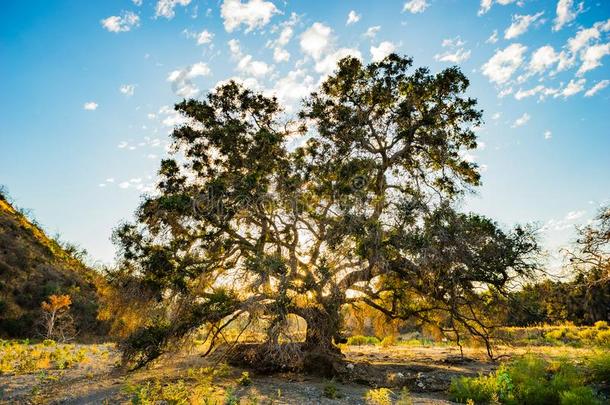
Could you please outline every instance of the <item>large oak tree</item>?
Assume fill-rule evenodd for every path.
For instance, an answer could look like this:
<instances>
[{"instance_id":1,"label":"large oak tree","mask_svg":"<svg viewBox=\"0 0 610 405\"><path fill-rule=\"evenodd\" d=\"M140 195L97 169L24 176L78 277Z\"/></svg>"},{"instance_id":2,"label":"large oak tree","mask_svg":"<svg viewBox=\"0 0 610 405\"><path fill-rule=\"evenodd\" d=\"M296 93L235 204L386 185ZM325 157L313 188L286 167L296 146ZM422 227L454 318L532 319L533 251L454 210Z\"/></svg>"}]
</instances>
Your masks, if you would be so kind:
<instances>
[{"instance_id":1,"label":"large oak tree","mask_svg":"<svg viewBox=\"0 0 610 405\"><path fill-rule=\"evenodd\" d=\"M338 356L336 346L342 328L341 309L346 305L369 305L391 318L415 318L425 321L442 319L441 329L458 334L463 330L488 341L491 324L483 314L485 291L503 292L514 278L528 276L533 270L532 256L537 250L532 234L527 229L502 230L489 218L455 211L462 195L481 183L477 165L467 158L467 151L477 147L474 128L481 124L481 113L473 99L464 96L469 82L456 66L432 75L426 68L412 69L412 59L390 54L385 60L365 66L354 57L341 60L335 73L307 98L296 121L286 121L277 100L241 87L233 81L218 87L203 100L185 100L175 106L188 122L173 131L175 157L162 161L157 193L144 199L134 224L122 225L115 233L123 256L122 271L149 293L158 318L129 338L124 346L127 359L142 364L159 355L168 343L204 326L214 338L228 324L244 317L264 319L266 338L257 361L279 356L290 315L298 315L307 322L306 339L291 355L302 364L322 366L321 359Z\"/></svg>"}]
</instances>

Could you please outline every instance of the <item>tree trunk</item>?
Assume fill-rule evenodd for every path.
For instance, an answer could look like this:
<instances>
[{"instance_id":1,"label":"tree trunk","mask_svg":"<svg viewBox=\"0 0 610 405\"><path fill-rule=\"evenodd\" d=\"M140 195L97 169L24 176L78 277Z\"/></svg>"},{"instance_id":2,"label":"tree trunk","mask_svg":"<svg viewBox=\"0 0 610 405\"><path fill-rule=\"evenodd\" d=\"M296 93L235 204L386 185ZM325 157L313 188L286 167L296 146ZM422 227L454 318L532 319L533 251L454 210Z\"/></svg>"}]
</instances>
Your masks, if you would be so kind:
<instances>
[{"instance_id":1,"label":"tree trunk","mask_svg":"<svg viewBox=\"0 0 610 405\"><path fill-rule=\"evenodd\" d=\"M344 363L344 357L339 349L332 341L339 335L340 327L340 317L338 313L330 313L323 309L317 308L307 308L302 311L301 315L307 321L307 329L306 338L303 347L303 367L306 372L327 377L332 377L341 373Z\"/></svg>"}]
</instances>

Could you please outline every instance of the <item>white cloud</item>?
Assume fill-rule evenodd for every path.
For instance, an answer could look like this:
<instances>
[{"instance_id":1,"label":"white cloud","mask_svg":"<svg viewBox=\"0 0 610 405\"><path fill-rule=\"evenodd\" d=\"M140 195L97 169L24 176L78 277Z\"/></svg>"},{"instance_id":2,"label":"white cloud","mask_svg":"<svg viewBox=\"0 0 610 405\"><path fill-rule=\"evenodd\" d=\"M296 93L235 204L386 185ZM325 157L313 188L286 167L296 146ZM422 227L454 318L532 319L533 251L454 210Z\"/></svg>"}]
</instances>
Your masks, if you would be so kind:
<instances>
[{"instance_id":1,"label":"white cloud","mask_svg":"<svg viewBox=\"0 0 610 405\"><path fill-rule=\"evenodd\" d=\"M190 4L191 0L158 0L156 5L155 14L156 17L163 17L168 19L172 19L175 15L175 7L178 5L182 6L186 6Z\"/></svg>"},{"instance_id":2,"label":"white cloud","mask_svg":"<svg viewBox=\"0 0 610 405\"><path fill-rule=\"evenodd\" d=\"M239 41L235 39L232 39L228 41L228 43L230 51L233 55L233 56L238 57L241 55L241 51Z\"/></svg>"},{"instance_id":3,"label":"white cloud","mask_svg":"<svg viewBox=\"0 0 610 405\"><path fill-rule=\"evenodd\" d=\"M303 52L317 60L321 58L324 52L328 50L331 44L331 36L332 32L331 28L319 22L316 22L301 35L300 45Z\"/></svg>"},{"instance_id":4,"label":"white cloud","mask_svg":"<svg viewBox=\"0 0 610 405\"><path fill-rule=\"evenodd\" d=\"M197 34L196 39L197 37L197 44L199 45L206 44L211 42L214 36L214 34L206 30L203 31Z\"/></svg>"},{"instance_id":5,"label":"white cloud","mask_svg":"<svg viewBox=\"0 0 610 405\"><path fill-rule=\"evenodd\" d=\"M346 20L346 25L351 25L356 23L361 19L361 15L357 14L354 10L351 10L348 15L347 22Z\"/></svg>"},{"instance_id":6,"label":"white cloud","mask_svg":"<svg viewBox=\"0 0 610 405\"><path fill-rule=\"evenodd\" d=\"M494 0L481 0L479 9L478 14L480 16L488 12L492 6L494 2ZM495 3L502 5L508 5L518 0L495 0Z\"/></svg>"},{"instance_id":7,"label":"white cloud","mask_svg":"<svg viewBox=\"0 0 610 405\"><path fill-rule=\"evenodd\" d=\"M505 97L513 93L513 89L512 87L508 87L503 89L498 93L498 97L501 98Z\"/></svg>"},{"instance_id":8,"label":"white cloud","mask_svg":"<svg viewBox=\"0 0 610 405\"><path fill-rule=\"evenodd\" d=\"M514 95L515 99L520 100L524 98L530 97L532 96L539 95L539 100L544 100L548 96L552 96L550 95L556 96L560 90L552 88L548 88L542 85L538 85L528 90L523 90L519 89Z\"/></svg>"},{"instance_id":9,"label":"white cloud","mask_svg":"<svg viewBox=\"0 0 610 405\"><path fill-rule=\"evenodd\" d=\"M444 39L441 44L442 47L448 47L453 48L457 47L461 47L466 44L464 43L458 35L457 37Z\"/></svg>"},{"instance_id":10,"label":"white cloud","mask_svg":"<svg viewBox=\"0 0 610 405\"><path fill-rule=\"evenodd\" d=\"M512 126L512 128L515 128L520 127L526 124L530 119L531 118L529 114L525 113L524 114L515 120Z\"/></svg>"},{"instance_id":11,"label":"white cloud","mask_svg":"<svg viewBox=\"0 0 610 405\"><path fill-rule=\"evenodd\" d=\"M494 120L498 120L501 116L501 113L499 112L497 112L493 114L491 118Z\"/></svg>"},{"instance_id":12,"label":"white cloud","mask_svg":"<svg viewBox=\"0 0 610 405\"><path fill-rule=\"evenodd\" d=\"M83 107L85 110L92 111L96 110L98 108L98 104L95 102L92 101L84 103Z\"/></svg>"},{"instance_id":13,"label":"white cloud","mask_svg":"<svg viewBox=\"0 0 610 405\"><path fill-rule=\"evenodd\" d=\"M521 35L527 31L530 25L540 18L545 12L541 12L531 15L513 15L512 19L512 23L506 30L504 36L505 39L512 39L517 37Z\"/></svg>"},{"instance_id":14,"label":"white cloud","mask_svg":"<svg viewBox=\"0 0 610 405\"><path fill-rule=\"evenodd\" d=\"M590 97L594 95L606 87L610 84L610 80L602 80L595 84L593 87L586 91L585 96L586 97Z\"/></svg>"},{"instance_id":15,"label":"white cloud","mask_svg":"<svg viewBox=\"0 0 610 405\"><path fill-rule=\"evenodd\" d=\"M310 94L314 87L314 78L308 74L305 70L300 69L291 71L284 77L276 81L274 86L271 91L285 106L287 111L291 112L295 104Z\"/></svg>"},{"instance_id":16,"label":"white cloud","mask_svg":"<svg viewBox=\"0 0 610 405\"><path fill-rule=\"evenodd\" d=\"M252 55L244 55L239 61L237 66L237 70L241 72L255 77L259 77L263 76L267 74L271 71L271 67L269 65L262 61L253 60Z\"/></svg>"},{"instance_id":17,"label":"white cloud","mask_svg":"<svg viewBox=\"0 0 610 405\"><path fill-rule=\"evenodd\" d=\"M547 140L551 139L552 137L552 132L550 130L546 130L544 133L544 139Z\"/></svg>"},{"instance_id":18,"label":"white cloud","mask_svg":"<svg viewBox=\"0 0 610 405\"><path fill-rule=\"evenodd\" d=\"M289 26L286 26L288 27L283 28L277 41L277 45L283 46L287 44L290 40L292 38L293 32L293 28Z\"/></svg>"},{"instance_id":19,"label":"white cloud","mask_svg":"<svg viewBox=\"0 0 610 405\"><path fill-rule=\"evenodd\" d=\"M363 34L364 36L369 38L372 39L374 38L381 28L381 26L371 26L373 27L369 27L365 33Z\"/></svg>"},{"instance_id":20,"label":"white cloud","mask_svg":"<svg viewBox=\"0 0 610 405\"><path fill-rule=\"evenodd\" d=\"M274 48L273 58L275 62L285 62L289 61L290 57L290 53L284 49L282 48L278 47Z\"/></svg>"},{"instance_id":21,"label":"white cloud","mask_svg":"<svg viewBox=\"0 0 610 405\"><path fill-rule=\"evenodd\" d=\"M187 122L187 119L181 114L169 106L163 106L159 109L158 114L161 120L161 124L167 127L173 128L173 127L181 125Z\"/></svg>"},{"instance_id":22,"label":"white cloud","mask_svg":"<svg viewBox=\"0 0 610 405\"><path fill-rule=\"evenodd\" d=\"M586 211L582 210L577 211L571 211L566 214L563 218L558 220L554 219L549 220L541 229L543 231L553 230L554 231L560 231L568 229L574 226L574 221L581 219L585 215Z\"/></svg>"},{"instance_id":23,"label":"white cloud","mask_svg":"<svg viewBox=\"0 0 610 405\"><path fill-rule=\"evenodd\" d=\"M410 0L405 3L403 7L403 12L408 11L414 14L424 12L425 10L429 5L426 0Z\"/></svg>"},{"instance_id":24,"label":"white cloud","mask_svg":"<svg viewBox=\"0 0 610 405\"><path fill-rule=\"evenodd\" d=\"M377 47L373 46L370 47L371 59L374 62L378 62L382 60L387 56L395 51L396 47L392 42L386 41L382 41Z\"/></svg>"},{"instance_id":25,"label":"white cloud","mask_svg":"<svg viewBox=\"0 0 610 405\"><path fill-rule=\"evenodd\" d=\"M239 41L235 39L231 39L228 43L232 57L238 61L236 68L239 71L248 75L259 77L263 76L271 72L272 67L263 61L254 60L252 55L244 55L241 50Z\"/></svg>"},{"instance_id":26,"label":"white cloud","mask_svg":"<svg viewBox=\"0 0 610 405\"><path fill-rule=\"evenodd\" d=\"M224 0L221 9L221 15L224 20L224 26L227 32L231 32L243 24L247 26L245 32L249 32L257 28L261 28L270 22L273 15L280 12L272 2L261 0L249 0L243 4L240 0Z\"/></svg>"},{"instance_id":27,"label":"white cloud","mask_svg":"<svg viewBox=\"0 0 610 405\"><path fill-rule=\"evenodd\" d=\"M144 0L132 0L133 4L137 6L141 6L143 1Z\"/></svg>"},{"instance_id":28,"label":"white cloud","mask_svg":"<svg viewBox=\"0 0 610 405\"><path fill-rule=\"evenodd\" d=\"M576 94L580 92L584 89L584 87L586 80L584 79L580 79L576 81L572 80L562 89L560 93L556 94L555 97L564 96L562 97L567 98Z\"/></svg>"},{"instance_id":29,"label":"white cloud","mask_svg":"<svg viewBox=\"0 0 610 405\"><path fill-rule=\"evenodd\" d=\"M124 181L124 182L119 183L119 187L123 189L126 189L130 187L130 183L128 181Z\"/></svg>"},{"instance_id":30,"label":"white cloud","mask_svg":"<svg viewBox=\"0 0 610 405\"><path fill-rule=\"evenodd\" d=\"M601 59L605 56L610 55L610 41L609 43L593 45L589 47L583 52L581 56L582 64L578 70L577 73L578 76L582 76L586 72L594 69L601 66Z\"/></svg>"},{"instance_id":31,"label":"white cloud","mask_svg":"<svg viewBox=\"0 0 610 405\"><path fill-rule=\"evenodd\" d=\"M496 30L494 30L490 37L484 42L489 43L495 44L498 40L498 31Z\"/></svg>"},{"instance_id":32,"label":"white cloud","mask_svg":"<svg viewBox=\"0 0 610 405\"><path fill-rule=\"evenodd\" d=\"M266 47L274 49L273 57L275 62L287 62L290 58L290 53L283 47L288 44L292 37L294 32L293 27L298 21L299 17L294 13L292 13L291 18L283 23L283 27L277 39L273 41L268 41Z\"/></svg>"},{"instance_id":33,"label":"white cloud","mask_svg":"<svg viewBox=\"0 0 610 405\"><path fill-rule=\"evenodd\" d=\"M110 32L116 32L114 33L124 32L128 32L133 28L139 26L139 16L131 12L123 12L122 16L111 16L105 19L101 20L101 23L104 28Z\"/></svg>"},{"instance_id":34,"label":"white cloud","mask_svg":"<svg viewBox=\"0 0 610 405\"><path fill-rule=\"evenodd\" d=\"M600 33L596 26L590 28L584 29L584 28L579 30L576 35L568 40L568 49L573 53L575 53L589 45L589 43L593 40L599 39Z\"/></svg>"},{"instance_id":35,"label":"white cloud","mask_svg":"<svg viewBox=\"0 0 610 405\"><path fill-rule=\"evenodd\" d=\"M133 96L135 89L135 85L131 84L123 84L125 85L121 85L119 90L120 90L121 93L129 97L129 96Z\"/></svg>"},{"instance_id":36,"label":"white cloud","mask_svg":"<svg viewBox=\"0 0 610 405\"><path fill-rule=\"evenodd\" d=\"M471 51L460 48L453 52L448 51L441 54L437 54L434 56L435 60L444 62L448 62L458 64L468 59L471 55Z\"/></svg>"},{"instance_id":37,"label":"white cloud","mask_svg":"<svg viewBox=\"0 0 610 405\"><path fill-rule=\"evenodd\" d=\"M580 2L575 8L574 5L574 0L558 0L556 8L556 17L554 23L553 30L558 31L565 25L571 22L576 19L577 15L583 11L584 7L584 2Z\"/></svg>"},{"instance_id":38,"label":"white cloud","mask_svg":"<svg viewBox=\"0 0 610 405\"><path fill-rule=\"evenodd\" d=\"M207 76L211 74L211 70L207 64L202 62L197 63L182 69L171 71L166 80L173 84L172 85L174 92L179 96L187 98L194 97L199 93L199 89L191 80L198 77Z\"/></svg>"},{"instance_id":39,"label":"white cloud","mask_svg":"<svg viewBox=\"0 0 610 405\"><path fill-rule=\"evenodd\" d=\"M523 62L523 56L527 49L527 47L518 43L514 43L502 50L497 51L482 67L482 73L489 78L490 81L499 84L503 84L509 81L514 72L520 67Z\"/></svg>"},{"instance_id":40,"label":"white cloud","mask_svg":"<svg viewBox=\"0 0 610 405\"><path fill-rule=\"evenodd\" d=\"M332 73L336 67L338 61L346 57L350 56L354 57L358 59L362 59L362 55L357 49L347 48L341 48L336 51L329 54L315 64L315 70L324 76Z\"/></svg>"},{"instance_id":41,"label":"white cloud","mask_svg":"<svg viewBox=\"0 0 610 405\"><path fill-rule=\"evenodd\" d=\"M444 39L442 43L442 47L446 48L447 46L453 50L442 53L434 55L435 60L443 62L448 62L458 64L468 59L471 55L471 51L463 48L465 42L461 40L459 36L452 39Z\"/></svg>"},{"instance_id":42,"label":"white cloud","mask_svg":"<svg viewBox=\"0 0 610 405\"><path fill-rule=\"evenodd\" d=\"M541 73L543 72L553 65L558 62L560 57L558 53L556 53L553 47L549 45L546 45L539 48L532 54L530 62L528 68L532 73Z\"/></svg>"}]
</instances>

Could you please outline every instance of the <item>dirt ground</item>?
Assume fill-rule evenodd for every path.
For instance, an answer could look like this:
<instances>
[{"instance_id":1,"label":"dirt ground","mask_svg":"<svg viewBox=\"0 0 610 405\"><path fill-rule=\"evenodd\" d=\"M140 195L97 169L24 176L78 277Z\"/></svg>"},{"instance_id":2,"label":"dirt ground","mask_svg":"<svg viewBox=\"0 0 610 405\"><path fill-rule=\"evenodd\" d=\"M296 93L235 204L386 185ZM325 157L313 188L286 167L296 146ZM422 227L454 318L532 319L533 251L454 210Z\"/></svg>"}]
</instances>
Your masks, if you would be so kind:
<instances>
[{"instance_id":1,"label":"dirt ground","mask_svg":"<svg viewBox=\"0 0 610 405\"><path fill-rule=\"evenodd\" d=\"M400 346L385 348L378 346L350 346L343 349L348 362L349 375L342 381L333 382L340 398L331 400L324 396L324 387L330 383L322 378L290 373L271 375L256 375L251 373L252 385L242 386L236 383L243 370L229 367L227 376L213 383L220 389L233 388L235 396L241 399L241 403L252 403L251 399L254 395L260 404L363 404L366 391L372 388L387 387L397 394L406 386L410 392L414 404L449 404L446 392L452 378L461 375L474 375L491 371L496 366L488 361L482 350L466 348L462 360L457 347L414 347ZM0 375L0 404L115 404L130 403L133 395L126 391L127 386L158 380L165 384L177 381L185 376L189 370L212 366L220 359L201 357L195 349L189 353L171 354L146 369L130 373L126 373L116 368L118 354L114 349L111 356L89 359L74 368L19 375Z\"/></svg>"}]
</instances>

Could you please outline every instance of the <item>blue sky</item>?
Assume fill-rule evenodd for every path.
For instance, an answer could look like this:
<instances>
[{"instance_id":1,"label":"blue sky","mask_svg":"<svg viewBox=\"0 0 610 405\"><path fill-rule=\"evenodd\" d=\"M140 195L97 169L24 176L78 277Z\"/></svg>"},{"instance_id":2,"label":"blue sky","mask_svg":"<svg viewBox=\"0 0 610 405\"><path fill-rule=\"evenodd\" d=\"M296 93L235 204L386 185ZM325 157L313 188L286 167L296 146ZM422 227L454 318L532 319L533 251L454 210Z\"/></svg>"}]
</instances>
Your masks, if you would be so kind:
<instances>
[{"instance_id":1,"label":"blue sky","mask_svg":"<svg viewBox=\"0 0 610 405\"><path fill-rule=\"evenodd\" d=\"M191 0L17 1L3 1L0 17L0 179L19 206L29 208L44 228L86 248L94 260L111 263L115 252L109 238L114 227L131 217L143 193L150 191L160 159L165 155L171 127L181 121L170 108L184 97L202 95L219 82L233 77L252 87L277 96L294 112L300 99L330 72L337 59L350 53L367 62L393 51L414 57L416 65L429 66L434 72L457 63L471 79L469 94L479 99L486 123L477 130L482 146L468 156L483 168L483 187L464 201L464 208L491 216L505 226L536 221L542 228L541 240L552 254L574 238L574 225L585 224L610 197L610 132L607 127L610 101L610 0L439 0L365 1Z\"/></svg>"}]
</instances>

